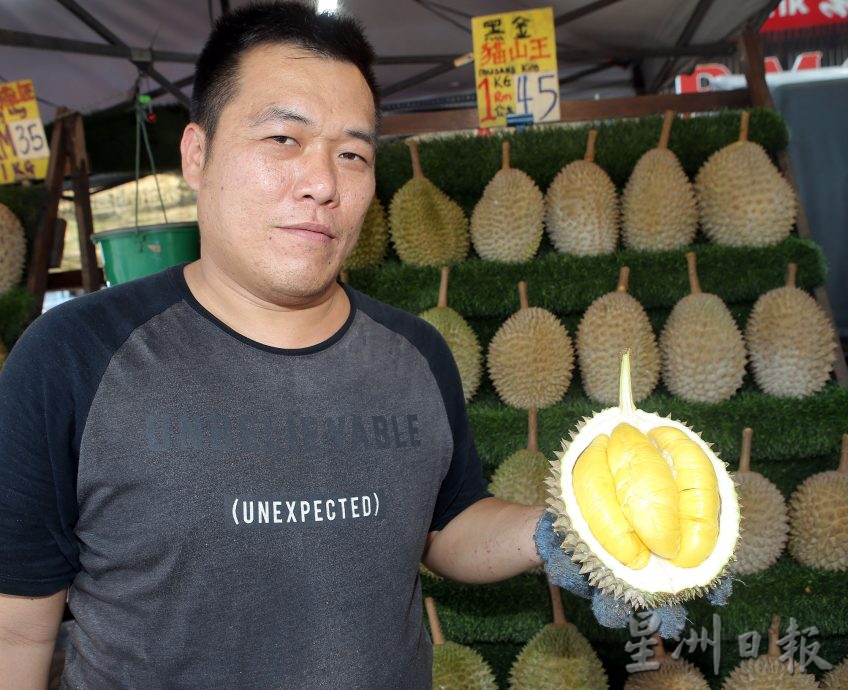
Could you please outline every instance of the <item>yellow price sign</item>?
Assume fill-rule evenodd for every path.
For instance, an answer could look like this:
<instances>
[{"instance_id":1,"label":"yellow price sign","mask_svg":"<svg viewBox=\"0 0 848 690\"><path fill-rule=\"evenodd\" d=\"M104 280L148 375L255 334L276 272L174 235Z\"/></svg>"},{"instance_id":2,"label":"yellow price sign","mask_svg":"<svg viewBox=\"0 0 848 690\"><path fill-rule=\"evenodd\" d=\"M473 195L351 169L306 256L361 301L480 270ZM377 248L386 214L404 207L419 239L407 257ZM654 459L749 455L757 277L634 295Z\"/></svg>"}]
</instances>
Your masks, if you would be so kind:
<instances>
[{"instance_id":1,"label":"yellow price sign","mask_svg":"<svg viewBox=\"0 0 848 690\"><path fill-rule=\"evenodd\" d=\"M556 121L560 119L559 88L553 8L544 8L474 17L472 25L479 124L484 127L507 125L507 115L531 115L534 122Z\"/></svg>"},{"instance_id":2,"label":"yellow price sign","mask_svg":"<svg viewBox=\"0 0 848 690\"><path fill-rule=\"evenodd\" d=\"M45 179L50 153L31 79L12 82L0 83L0 184L13 183L23 179Z\"/></svg>"}]
</instances>

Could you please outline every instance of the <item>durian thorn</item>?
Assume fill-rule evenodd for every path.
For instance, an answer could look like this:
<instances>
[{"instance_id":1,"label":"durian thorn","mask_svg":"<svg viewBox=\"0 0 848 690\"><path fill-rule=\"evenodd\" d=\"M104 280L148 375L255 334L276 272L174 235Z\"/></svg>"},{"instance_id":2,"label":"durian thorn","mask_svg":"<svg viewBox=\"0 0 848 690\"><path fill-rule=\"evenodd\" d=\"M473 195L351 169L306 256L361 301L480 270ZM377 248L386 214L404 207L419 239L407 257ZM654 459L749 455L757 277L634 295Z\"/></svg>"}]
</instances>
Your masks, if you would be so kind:
<instances>
[{"instance_id":1,"label":"durian thorn","mask_svg":"<svg viewBox=\"0 0 848 690\"><path fill-rule=\"evenodd\" d=\"M788 263L787 268L786 287L796 287L796 283L798 267L796 263Z\"/></svg>"},{"instance_id":2,"label":"durian thorn","mask_svg":"<svg viewBox=\"0 0 848 690\"><path fill-rule=\"evenodd\" d=\"M445 644L445 639L441 627L434 599L431 597L425 597L425 605L431 630L432 641L434 645L441 645Z\"/></svg>"},{"instance_id":3,"label":"durian thorn","mask_svg":"<svg viewBox=\"0 0 848 690\"><path fill-rule=\"evenodd\" d=\"M743 430L742 443L738 471L741 473L746 472L750 472L751 446L753 430L749 427L748 427Z\"/></svg>"},{"instance_id":4,"label":"durian thorn","mask_svg":"<svg viewBox=\"0 0 848 690\"><path fill-rule=\"evenodd\" d=\"M596 129L591 129L588 134L587 145L584 157L584 160L590 162L594 162L596 143L598 132Z\"/></svg>"},{"instance_id":5,"label":"durian thorn","mask_svg":"<svg viewBox=\"0 0 848 690\"><path fill-rule=\"evenodd\" d=\"M342 283L349 284L349 271L347 270L342 270L340 273L340 280Z\"/></svg>"},{"instance_id":6,"label":"durian thorn","mask_svg":"<svg viewBox=\"0 0 848 690\"><path fill-rule=\"evenodd\" d=\"M848 433L844 434L843 433L841 449L839 466L838 467L838 471L848 473Z\"/></svg>"},{"instance_id":7,"label":"durian thorn","mask_svg":"<svg viewBox=\"0 0 848 690\"><path fill-rule=\"evenodd\" d=\"M688 270L688 276L691 294L701 294L701 288L697 271L697 258L695 252L689 251L686 255Z\"/></svg>"},{"instance_id":8,"label":"durian thorn","mask_svg":"<svg viewBox=\"0 0 848 690\"><path fill-rule=\"evenodd\" d=\"M625 349L621 356L619 387L619 407L623 413L631 413L635 411L635 405L633 399L631 377L631 372L630 349Z\"/></svg>"},{"instance_id":9,"label":"durian thorn","mask_svg":"<svg viewBox=\"0 0 848 690\"><path fill-rule=\"evenodd\" d=\"M502 144L502 170L508 170L510 167L510 142L505 140Z\"/></svg>"},{"instance_id":10,"label":"durian thorn","mask_svg":"<svg viewBox=\"0 0 848 690\"><path fill-rule=\"evenodd\" d=\"M671 110L666 110L664 116L663 124L659 143L657 148L662 149L667 149L670 136L670 132L676 115L675 111Z\"/></svg>"},{"instance_id":11,"label":"durian thorn","mask_svg":"<svg viewBox=\"0 0 848 690\"><path fill-rule=\"evenodd\" d=\"M561 626L567 623L564 607L562 600L560 588L549 581L548 580L548 585L551 598L553 614L553 624Z\"/></svg>"},{"instance_id":12,"label":"durian thorn","mask_svg":"<svg viewBox=\"0 0 848 690\"><path fill-rule=\"evenodd\" d=\"M778 644L778 641L780 637L780 625L781 617L778 615L774 615L768 631L768 656L776 658L781 655L782 651Z\"/></svg>"},{"instance_id":13,"label":"durian thorn","mask_svg":"<svg viewBox=\"0 0 848 690\"><path fill-rule=\"evenodd\" d=\"M654 633L650 638L656 641L656 645L652 647L654 654L654 660L660 661L666 657L667 655L662 639L658 633Z\"/></svg>"},{"instance_id":14,"label":"durian thorn","mask_svg":"<svg viewBox=\"0 0 848 690\"><path fill-rule=\"evenodd\" d=\"M441 270L441 275L439 293L438 302L437 306L440 308L446 308L448 305L447 299L449 278L449 266L443 266Z\"/></svg>"},{"instance_id":15,"label":"durian thorn","mask_svg":"<svg viewBox=\"0 0 848 690\"><path fill-rule=\"evenodd\" d=\"M536 407L531 407L528 412L528 440L527 449L533 451L538 451L538 440L537 436L538 420L538 411Z\"/></svg>"},{"instance_id":16,"label":"durian thorn","mask_svg":"<svg viewBox=\"0 0 848 690\"><path fill-rule=\"evenodd\" d=\"M525 310L529 308L528 293L527 283L524 281L520 281L518 285L520 306L520 310Z\"/></svg>"},{"instance_id":17,"label":"durian thorn","mask_svg":"<svg viewBox=\"0 0 848 690\"><path fill-rule=\"evenodd\" d=\"M617 292L628 292L629 278L629 267L625 266L620 269L617 287Z\"/></svg>"},{"instance_id":18,"label":"durian thorn","mask_svg":"<svg viewBox=\"0 0 848 690\"><path fill-rule=\"evenodd\" d=\"M411 138L406 140L406 143L410 150L413 172L413 178L417 179L424 178L424 175L421 167L417 141Z\"/></svg>"},{"instance_id":19,"label":"durian thorn","mask_svg":"<svg viewBox=\"0 0 848 690\"><path fill-rule=\"evenodd\" d=\"M741 115L741 119L739 141L742 142L748 142L749 127L750 113L747 111L743 111Z\"/></svg>"}]
</instances>

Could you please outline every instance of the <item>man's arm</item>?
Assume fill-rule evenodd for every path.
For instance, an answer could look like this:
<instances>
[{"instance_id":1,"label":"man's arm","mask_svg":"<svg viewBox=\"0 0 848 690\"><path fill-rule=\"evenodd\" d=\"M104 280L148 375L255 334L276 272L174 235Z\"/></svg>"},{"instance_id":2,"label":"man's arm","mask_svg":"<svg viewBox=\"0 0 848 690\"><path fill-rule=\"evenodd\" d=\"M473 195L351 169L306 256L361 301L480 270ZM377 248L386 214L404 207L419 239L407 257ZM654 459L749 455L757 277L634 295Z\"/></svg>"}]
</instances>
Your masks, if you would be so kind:
<instances>
[{"instance_id":1,"label":"man's arm","mask_svg":"<svg viewBox=\"0 0 848 690\"><path fill-rule=\"evenodd\" d=\"M50 664L58 631L64 610L67 591L63 590L52 595L44 597L31 597L0 594L0 690L44 690L47 686Z\"/></svg>"},{"instance_id":2,"label":"man's arm","mask_svg":"<svg viewBox=\"0 0 848 690\"><path fill-rule=\"evenodd\" d=\"M443 530L429 533L422 561L433 572L453 580L478 584L494 582L508 578L540 565L542 561L535 548L534 535L538 521L544 510L544 506L528 506L510 503L490 497L475 502L450 521Z\"/></svg>"}]
</instances>

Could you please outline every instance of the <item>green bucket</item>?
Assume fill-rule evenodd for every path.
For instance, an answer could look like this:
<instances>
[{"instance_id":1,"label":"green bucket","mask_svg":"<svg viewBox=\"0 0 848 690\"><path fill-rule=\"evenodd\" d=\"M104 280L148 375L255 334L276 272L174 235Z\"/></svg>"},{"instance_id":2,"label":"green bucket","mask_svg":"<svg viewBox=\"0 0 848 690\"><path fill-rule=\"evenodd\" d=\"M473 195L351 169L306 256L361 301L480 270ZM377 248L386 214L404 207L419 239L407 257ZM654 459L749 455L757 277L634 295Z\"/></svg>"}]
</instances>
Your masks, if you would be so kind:
<instances>
[{"instance_id":1,"label":"green bucket","mask_svg":"<svg viewBox=\"0 0 848 690\"><path fill-rule=\"evenodd\" d=\"M106 279L109 286L153 274L174 265L199 259L200 254L199 227L196 221L123 228L95 233L92 237L92 241L100 245L102 252Z\"/></svg>"}]
</instances>

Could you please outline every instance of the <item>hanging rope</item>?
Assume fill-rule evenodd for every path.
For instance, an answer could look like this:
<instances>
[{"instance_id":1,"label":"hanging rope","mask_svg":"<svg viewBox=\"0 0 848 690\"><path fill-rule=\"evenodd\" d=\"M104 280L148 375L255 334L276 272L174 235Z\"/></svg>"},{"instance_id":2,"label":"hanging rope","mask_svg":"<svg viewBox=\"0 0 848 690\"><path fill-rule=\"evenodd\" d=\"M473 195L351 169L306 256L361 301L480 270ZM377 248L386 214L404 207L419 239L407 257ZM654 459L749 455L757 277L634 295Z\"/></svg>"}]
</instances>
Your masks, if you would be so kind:
<instances>
[{"instance_id":1,"label":"hanging rope","mask_svg":"<svg viewBox=\"0 0 848 690\"><path fill-rule=\"evenodd\" d=\"M135 94L136 140L135 163L135 228L139 228L138 217L139 213L141 141L143 140L150 167L154 180L160 205L165 223L168 223L167 214L159 183L155 162L147 131L148 117L152 112L151 99L149 95L140 93L141 74L140 74L135 86Z\"/></svg>"}]
</instances>

